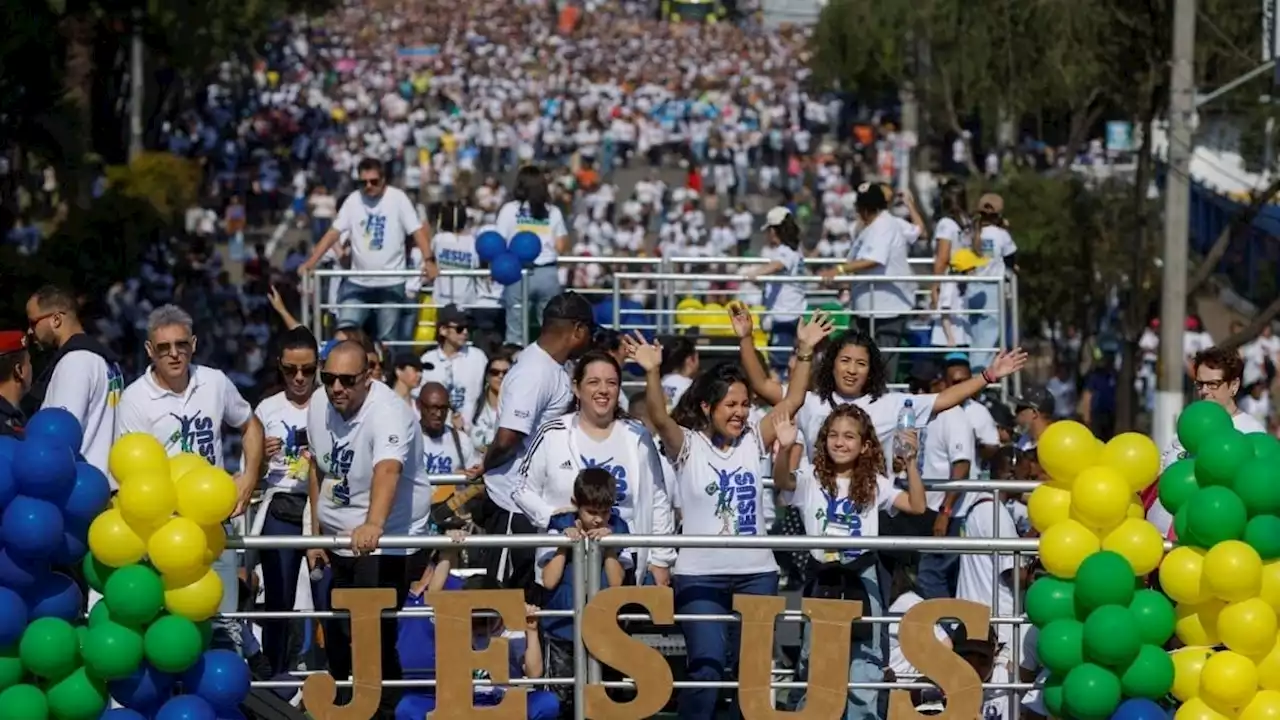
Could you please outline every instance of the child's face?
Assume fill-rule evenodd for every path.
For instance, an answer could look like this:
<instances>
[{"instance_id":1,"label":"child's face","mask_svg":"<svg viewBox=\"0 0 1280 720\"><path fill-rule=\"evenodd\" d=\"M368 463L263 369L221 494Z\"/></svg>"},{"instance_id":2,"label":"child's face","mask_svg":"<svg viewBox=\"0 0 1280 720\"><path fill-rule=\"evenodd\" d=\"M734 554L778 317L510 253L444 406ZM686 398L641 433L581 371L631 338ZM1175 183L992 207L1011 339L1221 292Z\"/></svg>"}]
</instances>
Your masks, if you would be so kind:
<instances>
[{"instance_id":1,"label":"child's face","mask_svg":"<svg viewBox=\"0 0 1280 720\"><path fill-rule=\"evenodd\" d=\"M578 521L582 530L586 531L604 528L608 526L609 519L612 509L608 507L580 507L578 510Z\"/></svg>"},{"instance_id":2,"label":"child's face","mask_svg":"<svg viewBox=\"0 0 1280 720\"><path fill-rule=\"evenodd\" d=\"M858 422L851 418L841 417L832 421L827 433L826 442L827 452L833 462L839 465L843 465L854 462L863 451L862 430Z\"/></svg>"}]
</instances>

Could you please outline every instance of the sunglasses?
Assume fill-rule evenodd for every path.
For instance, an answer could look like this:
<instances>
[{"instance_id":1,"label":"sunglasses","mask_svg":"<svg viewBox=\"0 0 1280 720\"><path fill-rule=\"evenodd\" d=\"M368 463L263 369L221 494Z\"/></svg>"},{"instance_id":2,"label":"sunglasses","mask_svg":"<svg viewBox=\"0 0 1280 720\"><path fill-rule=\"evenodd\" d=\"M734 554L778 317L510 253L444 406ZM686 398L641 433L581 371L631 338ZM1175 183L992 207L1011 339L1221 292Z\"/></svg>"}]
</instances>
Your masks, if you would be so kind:
<instances>
[{"instance_id":1,"label":"sunglasses","mask_svg":"<svg viewBox=\"0 0 1280 720\"><path fill-rule=\"evenodd\" d=\"M326 387L331 387L335 382L339 383L345 388L353 388L361 379L364 373L348 374L344 374L321 372L320 377L322 384Z\"/></svg>"},{"instance_id":2,"label":"sunglasses","mask_svg":"<svg viewBox=\"0 0 1280 720\"><path fill-rule=\"evenodd\" d=\"M375 188L381 186L382 182L383 182L382 178L365 178L360 180L365 188Z\"/></svg>"},{"instance_id":3,"label":"sunglasses","mask_svg":"<svg viewBox=\"0 0 1280 720\"><path fill-rule=\"evenodd\" d=\"M441 329L453 330L451 331L462 333L469 332L469 326L463 325L452 324L450 325L446 325Z\"/></svg>"},{"instance_id":4,"label":"sunglasses","mask_svg":"<svg viewBox=\"0 0 1280 720\"><path fill-rule=\"evenodd\" d=\"M488 371L488 375L491 377L503 377L510 371L506 369L501 369L493 368Z\"/></svg>"},{"instance_id":5,"label":"sunglasses","mask_svg":"<svg viewBox=\"0 0 1280 720\"><path fill-rule=\"evenodd\" d=\"M315 375L317 371L317 365L291 365L282 363L280 366L281 371L285 376L290 377L296 376L300 374L306 377L311 377Z\"/></svg>"},{"instance_id":6,"label":"sunglasses","mask_svg":"<svg viewBox=\"0 0 1280 720\"><path fill-rule=\"evenodd\" d=\"M157 355L162 356L178 355L179 356L191 353L193 346L193 340L178 340L180 341L159 343L153 345L153 349Z\"/></svg>"},{"instance_id":7,"label":"sunglasses","mask_svg":"<svg viewBox=\"0 0 1280 720\"><path fill-rule=\"evenodd\" d=\"M450 410L451 406L447 404L421 404L420 406L423 411L440 412L445 412Z\"/></svg>"}]
</instances>

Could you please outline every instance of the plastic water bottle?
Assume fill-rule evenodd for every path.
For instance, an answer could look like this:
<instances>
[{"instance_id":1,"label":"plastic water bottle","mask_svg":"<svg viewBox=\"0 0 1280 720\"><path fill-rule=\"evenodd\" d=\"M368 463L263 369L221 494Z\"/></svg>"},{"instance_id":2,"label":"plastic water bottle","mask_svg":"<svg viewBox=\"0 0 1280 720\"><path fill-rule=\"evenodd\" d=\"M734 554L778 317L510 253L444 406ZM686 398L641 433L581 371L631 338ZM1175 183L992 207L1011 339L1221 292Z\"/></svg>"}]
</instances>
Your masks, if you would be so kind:
<instances>
[{"instance_id":1,"label":"plastic water bottle","mask_svg":"<svg viewBox=\"0 0 1280 720\"><path fill-rule=\"evenodd\" d=\"M906 399L898 415L897 422L894 447L895 456L903 459L909 455L908 445L904 437L904 432L916 430L916 416L912 400Z\"/></svg>"}]
</instances>

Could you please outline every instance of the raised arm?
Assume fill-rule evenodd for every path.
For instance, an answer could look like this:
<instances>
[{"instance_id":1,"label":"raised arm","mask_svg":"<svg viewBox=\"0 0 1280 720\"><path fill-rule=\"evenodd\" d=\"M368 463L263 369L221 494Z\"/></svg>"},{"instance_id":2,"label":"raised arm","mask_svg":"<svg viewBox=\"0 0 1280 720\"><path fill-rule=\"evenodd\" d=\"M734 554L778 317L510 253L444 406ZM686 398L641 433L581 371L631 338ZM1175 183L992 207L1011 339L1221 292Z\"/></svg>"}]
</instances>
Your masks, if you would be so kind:
<instances>
[{"instance_id":1,"label":"raised arm","mask_svg":"<svg viewBox=\"0 0 1280 720\"><path fill-rule=\"evenodd\" d=\"M683 447L684 437L683 428L675 422L667 408L667 399L661 386L660 369L662 354L662 347L658 342L650 343L638 332L631 336L622 336L629 357L645 370L646 388L645 397L650 419L668 457L673 460L678 457Z\"/></svg>"},{"instance_id":2,"label":"raised arm","mask_svg":"<svg viewBox=\"0 0 1280 720\"><path fill-rule=\"evenodd\" d=\"M729 303L728 310L732 327L739 340L740 363L746 375L751 391L771 406L776 405L782 401L784 394L782 385L770 377L760 362L754 344L754 321L748 306L738 301Z\"/></svg>"},{"instance_id":3,"label":"raised arm","mask_svg":"<svg viewBox=\"0 0 1280 720\"><path fill-rule=\"evenodd\" d=\"M816 310L807 323L802 317L798 325L795 357L796 361L786 396L775 406L760 424L761 439L766 447L771 447L776 437L774 424L772 420L775 416L782 415L789 419L793 418L804 404L817 345L830 334L834 329L828 314Z\"/></svg>"},{"instance_id":4,"label":"raised arm","mask_svg":"<svg viewBox=\"0 0 1280 720\"><path fill-rule=\"evenodd\" d=\"M792 448L796 446L798 431L791 418L783 415L775 415L773 421L775 438L772 448L774 454L772 476L775 493L788 492L794 492L796 487L795 473L797 460L792 453Z\"/></svg>"},{"instance_id":5,"label":"raised arm","mask_svg":"<svg viewBox=\"0 0 1280 720\"><path fill-rule=\"evenodd\" d=\"M978 395L990 384L997 383L1002 379L1019 371L1027 362L1027 353L1020 347L1008 352L1000 351L991 363L981 374L963 382L955 384L939 393L933 405L932 417L959 405L965 401Z\"/></svg>"}]
</instances>

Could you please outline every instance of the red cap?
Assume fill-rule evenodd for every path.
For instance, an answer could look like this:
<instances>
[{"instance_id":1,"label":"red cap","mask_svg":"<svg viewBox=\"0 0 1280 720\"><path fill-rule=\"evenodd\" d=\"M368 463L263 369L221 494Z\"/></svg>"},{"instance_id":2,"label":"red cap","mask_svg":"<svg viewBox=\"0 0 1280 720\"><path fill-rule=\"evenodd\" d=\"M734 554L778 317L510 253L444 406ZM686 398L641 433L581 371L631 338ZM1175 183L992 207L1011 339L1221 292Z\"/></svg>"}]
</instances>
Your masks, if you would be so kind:
<instances>
[{"instance_id":1,"label":"red cap","mask_svg":"<svg viewBox=\"0 0 1280 720\"><path fill-rule=\"evenodd\" d=\"M27 348L27 335L24 331L0 331L0 355L18 352Z\"/></svg>"}]
</instances>

